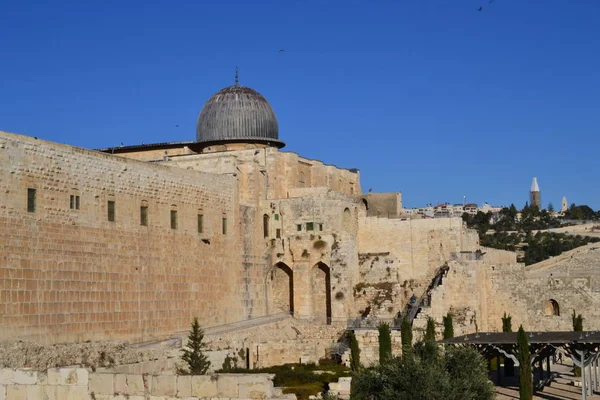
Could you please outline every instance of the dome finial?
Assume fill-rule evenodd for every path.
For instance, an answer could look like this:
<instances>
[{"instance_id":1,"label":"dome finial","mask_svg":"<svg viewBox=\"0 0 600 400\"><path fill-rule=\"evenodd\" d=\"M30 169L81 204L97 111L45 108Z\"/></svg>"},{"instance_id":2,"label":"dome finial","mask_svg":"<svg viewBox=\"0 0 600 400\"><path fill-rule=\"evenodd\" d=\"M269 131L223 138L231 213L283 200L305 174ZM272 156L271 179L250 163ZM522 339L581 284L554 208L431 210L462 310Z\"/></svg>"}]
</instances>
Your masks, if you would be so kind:
<instances>
[{"instance_id":1,"label":"dome finial","mask_svg":"<svg viewBox=\"0 0 600 400\"><path fill-rule=\"evenodd\" d=\"M235 85L238 85L239 83L239 73L238 75L239 70L237 66L235 68Z\"/></svg>"}]
</instances>

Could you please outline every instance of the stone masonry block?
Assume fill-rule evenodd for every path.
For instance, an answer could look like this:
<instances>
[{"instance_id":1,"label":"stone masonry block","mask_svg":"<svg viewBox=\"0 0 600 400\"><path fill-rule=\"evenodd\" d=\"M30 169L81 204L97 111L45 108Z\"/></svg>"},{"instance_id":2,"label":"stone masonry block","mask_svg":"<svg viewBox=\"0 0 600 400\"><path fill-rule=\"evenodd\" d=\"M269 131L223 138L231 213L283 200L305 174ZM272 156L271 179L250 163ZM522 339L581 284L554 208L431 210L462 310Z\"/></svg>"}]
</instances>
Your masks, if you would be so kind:
<instances>
[{"instance_id":1,"label":"stone masonry block","mask_svg":"<svg viewBox=\"0 0 600 400\"><path fill-rule=\"evenodd\" d=\"M176 396L176 382L177 376L173 375L160 375L158 376L153 376L152 381L151 394L155 396Z\"/></svg>"},{"instance_id":2,"label":"stone masonry block","mask_svg":"<svg viewBox=\"0 0 600 400\"><path fill-rule=\"evenodd\" d=\"M57 399L63 400L90 400L92 399L87 387L76 386L64 385L56 386L57 392L56 390Z\"/></svg>"},{"instance_id":3,"label":"stone masonry block","mask_svg":"<svg viewBox=\"0 0 600 400\"><path fill-rule=\"evenodd\" d=\"M28 369L19 369L15 371L15 384L28 385L35 385L37 382L37 371L35 371Z\"/></svg>"},{"instance_id":4,"label":"stone masonry block","mask_svg":"<svg viewBox=\"0 0 600 400\"><path fill-rule=\"evenodd\" d=\"M218 374L217 379L218 397L231 398L239 398L239 389L238 376L231 374Z\"/></svg>"},{"instance_id":5,"label":"stone masonry block","mask_svg":"<svg viewBox=\"0 0 600 400\"><path fill-rule=\"evenodd\" d=\"M44 399L43 395L44 393L44 387L40 385L27 385L26 388L26 395L28 400L31 400Z\"/></svg>"},{"instance_id":6,"label":"stone masonry block","mask_svg":"<svg viewBox=\"0 0 600 400\"><path fill-rule=\"evenodd\" d=\"M126 375L124 374L115 374L114 377L114 392L118 394L124 394L128 393L128 389Z\"/></svg>"},{"instance_id":7,"label":"stone masonry block","mask_svg":"<svg viewBox=\"0 0 600 400\"><path fill-rule=\"evenodd\" d=\"M259 399L272 397L273 393L273 382L266 377L268 376L260 375L240 375L238 380L239 384L239 397L244 398Z\"/></svg>"},{"instance_id":8,"label":"stone masonry block","mask_svg":"<svg viewBox=\"0 0 600 400\"><path fill-rule=\"evenodd\" d=\"M190 376L181 375L177 376L177 394L176 392L177 397L190 397L191 395L191 376Z\"/></svg>"},{"instance_id":9,"label":"stone masonry block","mask_svg":"<svg viewBox=\"0 0 600 400\"><path fill-rule=\"evenodd\" d=\"M137 375L130 374L126 375L127 383L127 394L132 395L144 395L145 391L144 379L143 379L142 375Z\"/></svg>"},{"instance_id":10,"label":"stone masonry block","mask_svg":"<svg viewBox=\"0 0 600 400\"><path fill-rule=\"evenodd\" d=\"M196 396L202 398L210 398L217 397L218 393L217 379L216 376L210 375L204 375L200 376L191 376L191 384L192 396Z\"/></svg>"},{"instance_id":11,"label":"stone masonry block","mask_svg":"<svg viewBox=\"0 0 600 400\"><path fill-rule=\"evenodd\" d=\"M6 400L6 387L4 385L0 385L0 400Z\"/></svg>"},{"instance_id":12,"label":"stone masonry block","mask_svg":"<svg viewBox=\"0 0 600 400\"><path fill-rule=\"evenodd\" d=\"M12 400L27 400L26 390L26 386L22 385L11 385L7 386L6 398Z\"/></svg>"},{"instance_id":13,"label":"stone masonry block","mask_svg":"<svg viewBox=\"0 0 600 400\"><path fill-rule=\"evenodd\" d=\"M80 368L59 368L59 384L61 385L88 386L89 377L89 373L86 369Z\"/></svg>"},{"instance_id":14,"label":"stone masonry block","mask_svg":"<svg viewBox=\"0 0 600 400\"><path fill-rule=\"evenodd\" d=\"M4 368L0 369L0 384L3 385L9 385L14 384L14 379L15 371L11 369L7 368Z\"/></svg>"},{"instance_id":15,"label":"stone masonry block","mask_svg":"<svg viewBox=\"0 0 600 400\"><path fill-rule=\"evenodd\" d=\"M115 393L114 384L114 374L92 373L89 380L89 389L90 393L112 395Z\"/></svg>"}]
</instances>

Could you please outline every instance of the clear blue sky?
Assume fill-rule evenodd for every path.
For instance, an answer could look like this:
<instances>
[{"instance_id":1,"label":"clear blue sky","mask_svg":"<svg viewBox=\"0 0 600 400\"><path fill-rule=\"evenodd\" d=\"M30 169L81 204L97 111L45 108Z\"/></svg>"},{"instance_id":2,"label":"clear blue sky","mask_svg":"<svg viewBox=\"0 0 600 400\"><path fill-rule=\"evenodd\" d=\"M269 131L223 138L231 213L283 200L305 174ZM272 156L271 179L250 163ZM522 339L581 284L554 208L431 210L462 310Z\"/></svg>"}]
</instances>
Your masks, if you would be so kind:
<instances>
[{"instance_id":1,"label":"clear blue sky","mask_svg":"<svg viewBox=\"0 0 600 400\"><path fill-rule=\"evenodd\" d=\"M563 194L572 202L600 208L600 0L464 0L226 1L26 1L7 0L0 2L0 129L88 148L195 139L195 122L204 102L218 90L233 83L235 65L240 67L240 83L260 91L271 103L279 119L280 139L287 143L286 150L346 168L356 167L361 171L363 191L402 191L406 207L442 202L460 203L465 193L469 202L524 205L533 175L538 177L544 206L550 201L558 207Z\"/></svg>"}]
</instances>

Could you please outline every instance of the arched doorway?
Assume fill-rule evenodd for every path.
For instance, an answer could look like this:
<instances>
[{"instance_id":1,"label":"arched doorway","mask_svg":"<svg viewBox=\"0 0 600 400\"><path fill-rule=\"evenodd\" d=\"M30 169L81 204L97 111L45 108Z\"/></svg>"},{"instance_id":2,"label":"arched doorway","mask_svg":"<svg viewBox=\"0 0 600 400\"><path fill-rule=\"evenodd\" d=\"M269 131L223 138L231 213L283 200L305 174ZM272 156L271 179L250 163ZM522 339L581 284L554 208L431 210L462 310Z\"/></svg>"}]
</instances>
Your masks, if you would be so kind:
<instances>
[{"instance_id":1,"label":"arched doorway","mask_svg":"<svg viewBox=\"0 0 600 400\"><path fill-rule=\"evenodd\" d=\"M560 314L559 305L557 301L553 299L549 299L545 304L545 316L560 316Z\"/></svg>"},{"instance_id":2,"label":"arched doorway","mask_svg":"<svg viewBox=\"0 0 600 400\"><path fill-rule=\"evenodd\" d=\"M312 317L318 321L328 324L331 324L332 313L331 302L331 291L330 268L326 265L320 262L313 267L311 273L312 303Z\"/></svg>"},{"instance_id":3,"label":"arched doorway","mask_svg":"<svg viewBox=\"0 0 600 400\"><path fill-rule=\"evenodd\" d=\"M270 283L272 296L271 297L274 308L283 312L288 312L293 315L294 311L293 272L286 264L279 262L271 270L268 277L269 283Z\"/></svg>"}]
</instances>

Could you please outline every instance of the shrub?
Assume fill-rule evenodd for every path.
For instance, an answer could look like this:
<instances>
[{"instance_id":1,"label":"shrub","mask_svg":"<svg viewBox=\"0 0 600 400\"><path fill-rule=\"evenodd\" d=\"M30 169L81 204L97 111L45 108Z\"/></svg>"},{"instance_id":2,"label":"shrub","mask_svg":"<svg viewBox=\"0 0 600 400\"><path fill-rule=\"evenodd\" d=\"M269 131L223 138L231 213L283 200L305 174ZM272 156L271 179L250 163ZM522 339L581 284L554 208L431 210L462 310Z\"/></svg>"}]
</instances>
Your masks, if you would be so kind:
<instances>
[{"instance_id":1,"label":"shrub","mask_svg":"<svg viewBox=\"0 0 600 400\"><path fill-rule=\"evenodd\" d=\"M191 325L191 330L188 336L188 342L185 348L182 349L182 360L186 362L188 367L189 373L193 375L205 375L211 364L207 357L203 352L205 345L203 341L204 333L200 326L197 318L194 319ZM185 373L185 371L180 369L178 373Z\"/></svg>"}]
</instances>

